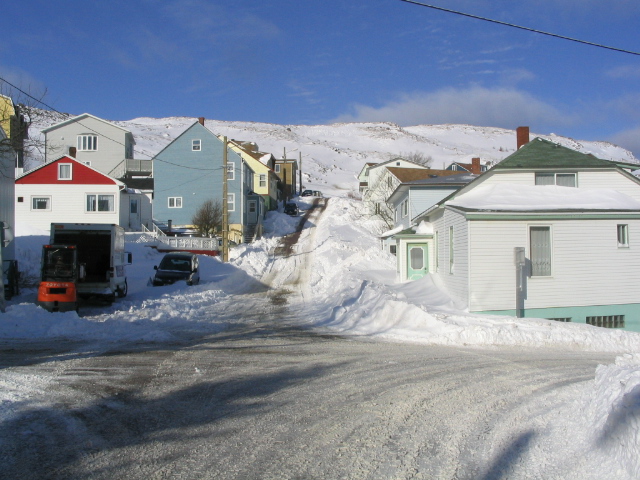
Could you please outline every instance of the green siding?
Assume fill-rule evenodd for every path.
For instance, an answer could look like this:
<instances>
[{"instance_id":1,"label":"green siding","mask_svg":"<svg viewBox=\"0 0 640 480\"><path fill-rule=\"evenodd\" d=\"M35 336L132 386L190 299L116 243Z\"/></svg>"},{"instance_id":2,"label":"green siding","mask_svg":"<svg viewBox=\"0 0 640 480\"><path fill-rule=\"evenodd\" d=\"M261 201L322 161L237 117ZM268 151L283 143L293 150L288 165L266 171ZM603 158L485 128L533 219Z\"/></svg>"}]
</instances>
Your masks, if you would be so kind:
<instances>
[{"instance_id":1,"label":"green siding","mask_svg":"<svg viewBox=\"0 0 640 480\"><path fill-rule=\"evenodd\" d=\"M631 331L640 332L640 304L627 304L625 305L575 306L571 307L529 309L525 309L524 314L524 318L571 318L571 323L586 323L586 316L600 316L625 315L625 325L624 330ZM515 308L511 310L485 311L475 311L471 313L497 315L516 316Z\"/></svg>"}]
</instances>

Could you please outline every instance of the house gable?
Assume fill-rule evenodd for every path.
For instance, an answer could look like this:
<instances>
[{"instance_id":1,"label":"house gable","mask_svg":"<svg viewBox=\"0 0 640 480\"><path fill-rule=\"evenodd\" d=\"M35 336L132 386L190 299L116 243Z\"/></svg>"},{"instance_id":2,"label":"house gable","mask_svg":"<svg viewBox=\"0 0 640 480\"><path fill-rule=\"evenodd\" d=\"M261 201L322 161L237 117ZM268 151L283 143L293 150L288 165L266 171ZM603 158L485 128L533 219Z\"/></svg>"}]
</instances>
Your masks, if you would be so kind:
<instances>
[{"instance_id":1,"label":"house gable","mask_svg":"<svg viewBox=\"0 0 640 480\"><path fill-rule=\"evenodd\" d=\"M52 162L47 163L22 175L16 180L16 184L26 185L29 184L48 184L53 185L57 184L64 185L116 185L121 183L102 173L68 156L64 156ZM59 179L59 164L71 164L70 179Z\"/></svg>"}]
</instances>

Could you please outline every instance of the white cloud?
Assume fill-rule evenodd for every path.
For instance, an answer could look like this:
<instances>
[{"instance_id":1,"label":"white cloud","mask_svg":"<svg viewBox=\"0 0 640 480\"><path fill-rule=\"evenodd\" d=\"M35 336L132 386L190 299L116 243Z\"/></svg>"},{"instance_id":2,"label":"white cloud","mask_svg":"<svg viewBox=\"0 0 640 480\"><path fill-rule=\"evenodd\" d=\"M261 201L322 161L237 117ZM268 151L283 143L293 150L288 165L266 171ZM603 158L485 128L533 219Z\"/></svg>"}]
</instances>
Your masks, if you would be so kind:
<instances>
[{"instance_id":1,"label":"white cloud","mask_svg":"<svg viewBox=\"0 0 640 480\"><path fill-rule=\"evenodd\" d=\"M618 79L636 79L640 78L640 66L636 65L626 65L614 68L605 73L605 75L611 78Z\"/></svg>"},{"instance_id":2,"label":"white cloud","mask_svg":"<svg viewBox=\"0 0 640 480\"><path fill-rule=\"evenodd\" d=\"M353 113L342 115L333 121L338 122L365 121L389 121L400 125L437 124L456 123L511 128L523 124L535 126L539 129L548 129L566 126L576 123L576 118L561 112L558 108L542 101L523 91L507 88L490 89L481 87L471 87L464 89L448 88L429 93L401 94L398 99L391 101L380 107L357 104L352 107Z\"/></svg>"},{"instance_id":3,"label":"white cloud","mask_svg":"<svg viewBox=\"0 0 640 480\"><path fill-rule=\"evenodd\" d=\"M636 158L640 158L640 126L620 132L612 136L610 139L611 142L629 150L633 152Z\"/></svg>"}]
</instances>

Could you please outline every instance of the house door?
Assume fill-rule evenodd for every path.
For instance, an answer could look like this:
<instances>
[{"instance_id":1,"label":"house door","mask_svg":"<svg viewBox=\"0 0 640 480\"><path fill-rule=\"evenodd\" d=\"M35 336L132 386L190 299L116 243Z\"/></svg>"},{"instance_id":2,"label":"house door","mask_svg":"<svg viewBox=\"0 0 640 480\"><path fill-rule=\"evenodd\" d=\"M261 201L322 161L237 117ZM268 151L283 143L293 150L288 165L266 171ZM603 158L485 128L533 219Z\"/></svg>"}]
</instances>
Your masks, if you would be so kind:
<instances>
[{"instance_id":1,"label":"house door","mask_svg":"<svg viewBox=\"0 0 640 480\"><path fill-rule=\"evenodd\" d=\"M140 203L139 198L130 197L129 216L129 228L134 231L141 231L141 224Z\"/></svg>"},{"instance_id":2,"label":"house door","mask_svg":"<svg viewBox=\"0 0 640 480\"><path fill-rule=\"evenodd\" d=\"M428 245L426 244L407 244L407 280L416 280L425 276L428 272Z\"/></svg>"},{"instance_id":3,"label":"house door","mask_svg":"<svg viewBox=\"0 0 640 480\"><path fill-rule=\"evenodd\" d=\"M248 203L248 219L247 217L248 224L257 224L258 222L257 201L258 200L249 200Z\"/></svg>"}]
</instances>

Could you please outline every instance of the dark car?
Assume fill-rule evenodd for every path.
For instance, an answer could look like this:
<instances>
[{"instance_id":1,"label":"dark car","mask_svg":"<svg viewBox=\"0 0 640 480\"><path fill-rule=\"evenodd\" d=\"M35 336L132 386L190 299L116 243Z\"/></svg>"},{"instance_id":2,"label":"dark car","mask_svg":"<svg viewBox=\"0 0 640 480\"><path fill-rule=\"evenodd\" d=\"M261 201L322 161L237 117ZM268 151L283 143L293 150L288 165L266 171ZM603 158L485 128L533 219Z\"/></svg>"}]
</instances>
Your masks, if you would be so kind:
<instances>
[{"instance_id":1,"label":"dark car","mask_svg":"<svg viewBox=\"0 0 640 480\"><path fill-rule=\"evenodd\" d=\"M298 214L299 210L297 204L293 203L294 202L290 202L285 205L284 209L284 213L294 216Z\"/></svg>"},{"instance_id":2,"label":"dark car","mask_svg":"<svg viewBox=\"0 0 640 480\"><path fill-rule=\"evenodd\" d=\"M302 196L304 197L309 196L313 196L313 191L311 190L304 190L301 195Z\"/></svg>"},{"instance_id":3,"label":"dark car","mask_svg":"<svg viewBox=\"0 0 640 480\"><path fill-rule=\"evenodd\" d=\"M186 281L187 285L194 285L198 284L200 280L199 267L199 263L197 255L190 253L168 253L163 258L159 265L153 267L156 271L153 281L153 286L158 286L172 284L177 281Z\"/></svg>"}]
</instances>

